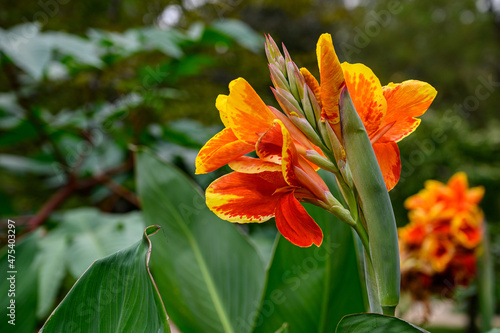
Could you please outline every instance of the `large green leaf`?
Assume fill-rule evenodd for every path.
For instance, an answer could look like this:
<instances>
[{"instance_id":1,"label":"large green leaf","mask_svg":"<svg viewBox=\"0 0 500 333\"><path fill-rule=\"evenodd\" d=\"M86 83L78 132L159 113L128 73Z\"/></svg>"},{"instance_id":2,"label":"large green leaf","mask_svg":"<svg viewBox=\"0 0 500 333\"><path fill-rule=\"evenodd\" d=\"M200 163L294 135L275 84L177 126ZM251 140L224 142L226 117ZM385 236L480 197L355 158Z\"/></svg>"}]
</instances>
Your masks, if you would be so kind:
<instances>
[{"instance_id":1,"label":"large green leaf","mask_svg":"<svg viewBox=\"0 0 500 333\"><path fill-rule=\"evenodd\" d=\"M4 246L0 260L0 266L2 279L0 281L0 291L2 296L0 298L0 332L18 332L22 333L31 332L35 329L36 321L37 275L37 269L38 265L34 259L36 254L37 243L40 237L40 232L35 232L22 239L17 239L14 248L15 253L10 253L15 257L15 261L9 262L8 251L13 249ZM11 305L12 300L15 302ZM9 316L12 312L13 316Z\"/></svg>"},{"instance_id":2,"label":"large green leaf","mask_svg":"<svg viewBox=\"0 0 500 333\"><path fill-rule=\"evenodd\" d=\"M315 206L306 205L307 210L320 226L324 234L324 240L320 247L302 248L295 246L282 237L279 238L272 263L270 268L266 291L259 317L256 322L255 333L276 332L286 321L289 333L333 332L338 322L344 315L364 311L362 288L356 257L352 234L350 227L337 220L334 216Z\"/></svg>"},{"instance_id":3,"label":"large green leaf","mask_svg":"<svg viewBox=\"0 0 500 333\"><path fill-rule=\"evenodd\" d=\"M249 332L257 312L263 289L265 274L263 263L257 251L233 224L219 219L206 207L203 196L197 188L177 169L160 161L150 151L140 150L137 154L137 186L141 200L145 219L148 223L161 225L167 241L154 240L155 251L152 256L151 267L169 314L178 327L185 333L196 332L223 332L242 333Z\"/></svg>"},{"instance_id":4,"label":"large green leaf","mask_svg":"<svg viewBox=\"0 0 500 333\"><path fill-rule=\"evenodd\" d=\"M371 313L367 313L363 314L357 314L345 316L339 323L335 333L413 333L429 332L405 321L398 318L394 317Z\"/></svg>"},{"instance_id":5,"label":"large green leaf","mask_svg":"<svg viewBox=\"0 0 500 333\"><path fill-rule=\"evenodd\" d=\"M76 283L68 294L50 316L40 332L148 332L170 332L166 312L148 268L149 256L151 252L149 237L159 229L158 225L146 228L143 239L130 247L94 262Z\"/></svg>"}]
</instances>

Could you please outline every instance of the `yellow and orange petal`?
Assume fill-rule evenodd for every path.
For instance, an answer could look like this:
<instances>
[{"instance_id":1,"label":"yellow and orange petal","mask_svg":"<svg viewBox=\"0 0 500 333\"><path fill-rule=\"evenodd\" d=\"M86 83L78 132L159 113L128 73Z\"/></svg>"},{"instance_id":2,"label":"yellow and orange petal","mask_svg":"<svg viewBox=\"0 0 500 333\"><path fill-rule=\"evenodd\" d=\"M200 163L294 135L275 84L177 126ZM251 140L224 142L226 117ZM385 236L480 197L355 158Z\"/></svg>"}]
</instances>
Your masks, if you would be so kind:
<instances>
[{"instance_id":1,"label":"yellow and orange petal","mask_svg":"<svg viewBox=\"0 0 500 333\"><path fill-rule=\"evenodd\" d=\"M401 172L401 164L399 150L398 146L395 142L391 142L383 143L377 142L372 145L376 156L388 191L389 191L396 185L399 180Z\"/></svg>"},{"instance_id":2,"label":"yellow and orange petal","mask_svg":"<svg viewBox=\"0 0 500 333\"><path fill-rule=\"evenodd\" d=\"M455 248L453 243L446 238L436 237L427 237L422 246L421 253L422 259L427 260L431 265L435 272L441 273L446 270L455 253Z\"/></svg>"},{"instance_id":3,"label":"yellow and orange petal","mask_svg":"<svg viewBox=\"0 0 500 333\"><path fill-rule=\"evenodd\" d=\"M321 229L294 196L293 190L279 196L279 202L276 208L275 218L277 227L281 234L288 240L295 245L302 247L308 247L314 244L319 247L322 244L323 234Z\"/></svg>"},{"instance_id":4,"label":"yellow and orange petal","mask_svg":"<svg viewBox=\"0 0 500 333\"><path fill-rule=\"evenodd\" d=\"M216 100L216 107L219 111L219 113L221 120L226 128L230 127L227 115L226 109L228 96L227 95L219 94Z\"/></svg>"},{"instance_id":5,"label":"yellow and orange petal","mask_svg":"<svg viewBox=\"0 0 500 333\"><path fill-rule=\"evenodd\" d=\"M281 172L265 172L257 174L248 174L236 172L232 172L214 181L206 190L206 204L214 213L222 219L232 222L246 223L251 222L264 222L275 216L275 209L279 202L279 195L273 195L277 189L284 187L287 185L283 180Z\"/></svg>"},{"instance_id":6,"label":"yellow and orange petal","mask_svg":"<svg viewBox=\"0 0 500 333\"><path fill-rule=\"evenodd\" d=\"M344 78L340 63L334 49L332 39L330 34L322 34L319 39L317 45L317 52L318 64L320 72L320 83L321 99L323 110L329 122L333 125L338 124L340 120L339 115L339 99L341 91L344 86Z\"/></svg>"},{"instance_id":7,"label":"yellow and orange petal","mask_svg":"<svg viewBox=\"0 0 500 333\"><path fill-rule=\"evenodd\" d=\"M281 165L271 162L267 162L263 160L246 156L242 156L228 163L229 167L234 171L242 173L247 173L252 174L266 172L281 172Z\"/></svg>"},{"instance_id":8,"label":"yellow and orange petal","mask_svg":"<svg viewBox=\"0 0 500 333\"><path fill-rule=\"evenodd\" d=\"M451 232L454 237L459 243L461 245L469 249L472 249L479 245L482 239L483 230L482 225L484 217L482 211L476 208L473 212L462 213L454 217L451 223Z\"/></svg>"},{"instance_id":9,"label":"yellow and orange petal","mask_svg":"<svg viewBox=\"0 0 500 333\"><path fill-rule=\"evenodd\" d=\"M393 141L397 142L413 132L417 128L420 123L420 119L415 118L424 114L429 107L436 96L437 92L432 86L425 82L414 80L410 80L397 84L391 83L383 88L383 94L387 103L387 112L381 125L382 127L388 124L393 124L389 130L384 135L381 140L384 142Z\"/></svg>"},{"instance_id":10,"label":"yellow and orange petal","mask_svg":"<svg viewBox=\"0 0 500 333\"><path fill-rule=\"evenodd\" d=\"M304 78L306 83L313 93L320 107L321 109L322 107L321 94L321 88L318 82L314 76L310 73L308 69L303 67L304 68L300 68L300 71Z\"/></svg>"},{"instance_id":11,"label":"yellow and orange petal","mask_svg":"<svg viewBox=\"0 0 500 333\"><path fill-rule=\"evenodd\" d=\"M364 125L368 135L371 139L377 133L380 128L387 111L387 103L384 97L382 87L379 80L375 75L370 68L362 64L355 64L343 63L342 68L345 79L345 83L348 89L355 108Z\"/></svg>"},{"instance_id":12,"label":"yellow and orange petal","mask_svg":"<svg viewBox=\"0 0 500 333\"><path fill-rule=\"evenodd\" d=\"M231 161L248 153L254 150L254 146L238 140L230 128L225 128L208 141L202 148L198 154L195 162L196 168L196 174L202 174L211 172L225 165Z\"/></svg>"},{"instance_id":13,"label":"yellow and orange petal","mask_svg":"<svg viewBox=\"0 0 500 333\"><path fill-rule=\"evenodd\" d=\"M226 111L227 121L235 136L240 140L248 144L255 145L261 135L265 133L270 128L275 117L248 82L241 77L232 81L230 85L230 92L226 102Z\"/></svg>"}]
</instances>

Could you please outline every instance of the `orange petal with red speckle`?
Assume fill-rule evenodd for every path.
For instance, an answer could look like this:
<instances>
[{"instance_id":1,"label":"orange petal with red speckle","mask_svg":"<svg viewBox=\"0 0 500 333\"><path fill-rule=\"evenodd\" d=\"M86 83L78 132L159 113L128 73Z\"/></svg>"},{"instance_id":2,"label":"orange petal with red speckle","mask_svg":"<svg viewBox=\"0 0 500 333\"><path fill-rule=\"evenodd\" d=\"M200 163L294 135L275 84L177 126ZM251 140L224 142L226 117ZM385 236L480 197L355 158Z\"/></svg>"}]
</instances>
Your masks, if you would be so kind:
<instances>
[{"instance_id":1,"label":"orange petal with red speckle","mask_svg":"<svg viewBox=\"0 0 500 333\"><path fill-rule=\"evenodd\" d=\"M397 84L390 84L383 87L383 93L387 103L387 112L385 117L381 126L395 122L391 129L385 133L381 140L384 142L391 141L399 141L414 131L420 123L420 119L415 118L424 114L429 107L436 96L437 92L432 86L425 82L414 80L410 80Z\"/></svg>"},{"instance_id":2,"label":"orange petal with red speckle","mask_svg":"<svg viewBox=\"0 0 500 333\"><path fill-rule=\"evenodd\" d=\"M226 110L227 122L237 138L245 143L255 145L261 135L265 133L270 128L275 117L248 82L241 77L231 82L230 87L230 92L226 102Z\"/></svg>"},{"instance_id":3,"label":"orange petal with red speckle","mask_svg":"<svg viewBox=\"0 0 500 333\"><path fill-rule=\"evenodd\" d=\"M344 72L345 81L356 110L364 125L368 135L371 139L375 135L380 128L387 110L387 105L379 79L375 75L370 68L362 64L355 64L343 63L342 68Z\"/></svg>"},{"instance_id":4,"label":"orange petal with red speckle","mask_svg":"<svg viewBox=\"0 0 500 333\"><path fill-rule=\"evenodd\" d=\"M317 54L319 69L320 71L321 101L324 113L331 124L336 124L340 122L339 113L339 99L341 91L344 85L344 75L338 58L335 52L331 36L330 34L324 34L320 36L317 45Z\"/></svg>"}]
</instances>

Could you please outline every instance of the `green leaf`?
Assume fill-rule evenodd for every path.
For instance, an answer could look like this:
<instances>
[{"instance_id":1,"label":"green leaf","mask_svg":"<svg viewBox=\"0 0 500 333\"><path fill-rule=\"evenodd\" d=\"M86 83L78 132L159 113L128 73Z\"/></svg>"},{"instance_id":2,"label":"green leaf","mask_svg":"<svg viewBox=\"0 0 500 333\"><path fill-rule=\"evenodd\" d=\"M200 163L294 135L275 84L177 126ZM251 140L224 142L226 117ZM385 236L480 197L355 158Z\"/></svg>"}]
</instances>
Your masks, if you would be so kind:
<instances>
[{"instance_id":1,"label":"green leaf","mask_svg":"<svg viewBox=\"0 0 500 333\"><path fill-rule=\"evenodd\" d=\"M161 294L166 301L165 305L170 316L183 333L198 332L221 332L242 333L249 332L257 312L263 290L265 274L264 266L257 251L237 229L235 225L217 218L206 206L200 190L177 169L160 161L149 151L140 149L136 155L137 187L142 203L145 220L162 226L167 241L154 241L155 251L152 256L151 267Z\"/></svg>"},{"instance_id":2,"label":"green leaf","mask_svg":"<svg viewBox=\"0 0 500 333\"><path fill-rule=\"evenodd\" d=\"M14 246L15 253L11 254L15 256L14 269L9 268L9 259L7 250L12 248L4 247L0 259L0 267L2 274L2 278L0 281L0 290L2 297L0 297L0 332L18 332L22 333L34 331L36 323L37 283L37 273L38 265L34 259L37 251L37 243L40 237L40 232L35 232L28 235L23 239L17 238L15 248ZM11 300L15 300L15 326L8 323L14 317L9 317L11 310L7 308L11 305ZM11 290L10 280L6 279L15 276L14 290ZM17 273L8 273L14 271Z\"/></svg>"},{"instance_id":3,"label":"green leaf","mask_svg":"<svg viewBox=\"0 0 500 333\"><path fill-rule=\"evenodd\" d=\"M383 311L389 313L393 313L399 301L400 285L399 250L396 223L392 206L386 186L372 146L363 124L355 109L348 91L344 89L340 98L340 114L342 129L343 143L346 153L347 161L351 171L354 184L358 194L361 208L366 221L369 239L369 248L378 294L378 298Z\"/></svg>"},{"instance_id":4,"label":"green leaf","mask_svg":"<svg viewBox=\"0 0 500 333\"><path fill-rule=\"evenodd\" d=\"M38 293L37 318L45 318L53 308L56 297L66 272L65 257L67 253L67 240L64 234L60 232L52 232L38 242L38 248L37 256L38 266Z\"/></svg>"},{"instance_id":5,"label":"green leaf","mask_svg":"<svg viewBox=\"0 0 500 333\"><path fill-rule=\"evenodd\" d=\"M115 253L92 264L76 283L68 294L50 316L42 328L40 332L149 332L170 332L166 312L148 268L149 258L151 251L149 236L153 235L160 228L157 226L151 226L145 229L143 239L130 247Z\"/></svg>"},{"instance_id":6,"label":"green leaf","mask_svg":"<svg viewBox=\"0 0 500 333\"><path fill-rule=\"evenodd\" d=\"M335 332L338 333L409 333L429 332L412 324L398 318L394 317L371 313L367 313L363 314L357 314L345 316L339 323Z\"/></svg>"},{"instance_id":7,"label":"green leaf","mask_svg":"<svg viewBox=\"0 0 500 333\"><path fill-rule=\"evenodd\" d=\"M237 43L255 53L259 53L263 50L265 41L264 38L245 23L241 21L234 19L221 19L212 24L211 28L234 39Z\"/></svg>"},{"instance_id":8,"label":"green leaf","mask_svg":"<svg viewBox=\"0 0 500 333\"><path fill-rule=\"evenodd\" d=\"M20 68L36 80L41 79L45 69L51 58L52 50L52 46L39 37L40 24L36 23L27 23L18 25L6 31L0 29L0 50L4 52L10 59L14 63Z\"/></svg>"},{"instance_id":9,"label":"green leaf","mask_svg":"<svg viewBox=\"0 0 500 333\"><path fill-rule=\"evenodd\" d=\"M14 173L32 173L45 175L49 175L53 174L57 171L54 167L52 163L42 162L34 159L21 156L6 154L0 154L0 168L6 169Z\"/></svg>"},{"instance_id":10,"label":"green leaf","mask_svg":"<svg viewBox=\"0 0 500 333\"><path fill-rule=\"evenodd\" d=\"M56 219L61 221L61 230L69 239L69 244L67 249L66 258L70 273L75 277L79 277L93 261L111 254L137 241L143 227L142 217L139 213L119 214L104 214L93 208L81 208L64 212L56 216Z\"/></svg>"},{"instance_id":11,"label":"green leaf","mask_svg":"<svg viewBox=\"0 0 500 333\"><path fill-rule=\"evenodd\" d=\"M288 332L292 333L313 332L333 332L337 323L344 315L364 311L363 296L361 292L362 286L357 264L352 233L350 227L344 224L330 214L318 207L310 205L305 205L309 213L320 226L324 234L324 240L320 247L299 248L280 236L269 272L267 286L259 317L256 322L255 333L276 332L285 321L289 324Z\"/></svg>"},{"instance_id":12,"label":"green leaf","mask_svg":"<svg viewBox=\"0 0 500 333\"><path fill-rule=\"evenodd\" d=\"M99 56L99 50L94 43L80 37L62 32L46 32L42 34L44 42L51 46L55 50L59 51L63 55L68 55L75 59L80 63L86 64L97 67L101 67L103 64Z\"/></svg>"},{"instance_id":13,"label":"green leaf","mask_svg":"<svg viewBox=\"0 0 500 333\"><path fill-rule=\"evenodd\" d=\"M157 28L144 28L140 30L140 31L147 43L148 43L153 47L159 50L168 56L175 58L179 58L183 56L183 52L179 46L180 40L179 36L167 30L161 30Z\"/></svg>"}]
</instances>

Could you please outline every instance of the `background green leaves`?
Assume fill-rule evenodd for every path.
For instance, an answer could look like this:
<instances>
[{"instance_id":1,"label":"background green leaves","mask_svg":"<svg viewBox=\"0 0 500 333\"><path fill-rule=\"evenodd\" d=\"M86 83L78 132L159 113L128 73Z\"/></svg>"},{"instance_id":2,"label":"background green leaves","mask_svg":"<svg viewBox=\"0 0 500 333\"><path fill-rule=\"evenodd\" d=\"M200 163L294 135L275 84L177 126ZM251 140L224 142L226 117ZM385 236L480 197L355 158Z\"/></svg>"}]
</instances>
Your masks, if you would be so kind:
<instances>
[{"instance_id":1,"label":"background green leaves","mask_svg":"<svg viewBox=\"0 0 500 333\"><path fill-rule=\"evenodd\" d=\"M160 332L166 333L170 331L166 314L160 297L148 269L150 246L149 237L158 230L159 226L151 226L146 229L143 240L126 249L94 262L80 278L65 298L48 319L41 331L46 333L55 332Z\"/></svg>"}]
</instances>

